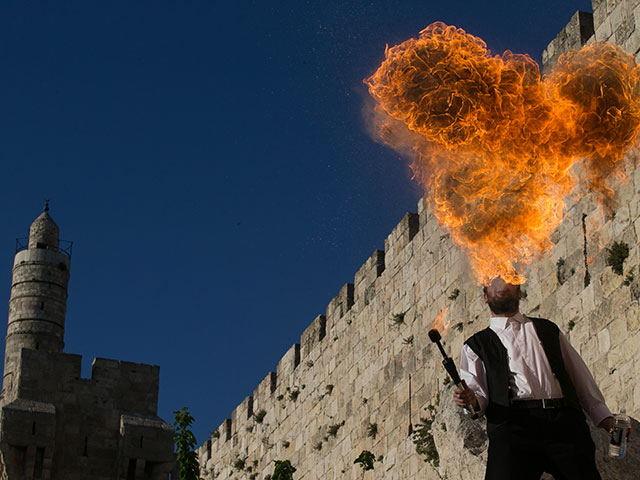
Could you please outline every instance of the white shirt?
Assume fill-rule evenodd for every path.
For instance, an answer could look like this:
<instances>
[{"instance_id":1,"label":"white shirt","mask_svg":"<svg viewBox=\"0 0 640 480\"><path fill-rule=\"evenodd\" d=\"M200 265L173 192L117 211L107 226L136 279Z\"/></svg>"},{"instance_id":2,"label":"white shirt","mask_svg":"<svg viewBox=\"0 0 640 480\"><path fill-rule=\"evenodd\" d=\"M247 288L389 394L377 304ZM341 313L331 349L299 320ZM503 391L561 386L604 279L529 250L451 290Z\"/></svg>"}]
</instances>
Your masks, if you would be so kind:
<instances>
[{"instance_id":1,"label":"white shirt","mask_svg":"<svg viewBox=\"0 0 640 480\"><path fill-rule=\"evenodd\" d=\"M507 350L510 375L509 380L515 399L546 399L563 397L562 389L554 375L531 320L518 313L512 317L491 317L490 328L496 333ZM611 413L605 403L604 399L591 374L581 357L570 344L561 332L559 338L562 355L566 369L572 381L582 408L596 426ZM460 366L462 378L475 393L482 410L486 409L488 402L488 388L484 363L466 343L462 349Z\"/></svg>"}]
</instances>

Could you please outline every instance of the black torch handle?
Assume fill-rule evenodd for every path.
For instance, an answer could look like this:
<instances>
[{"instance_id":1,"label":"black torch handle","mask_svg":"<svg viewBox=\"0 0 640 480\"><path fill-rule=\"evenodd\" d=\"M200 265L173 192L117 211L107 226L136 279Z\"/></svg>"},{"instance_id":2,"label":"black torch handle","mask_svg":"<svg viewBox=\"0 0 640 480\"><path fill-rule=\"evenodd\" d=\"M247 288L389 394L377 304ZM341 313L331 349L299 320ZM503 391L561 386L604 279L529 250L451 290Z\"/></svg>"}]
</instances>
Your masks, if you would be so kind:
<instances>
[{"instance_id":1,"label":"black torch handle","mask_svg":"<svg viewBox=\"0 0 640 480\"><path fill-rule=\"evenodd\" d=\"M462 382L459 375L454 362L452 358L447 356L442 363L450 377L456 386L462 388ZM467 410L471 411L471 417L474 419L478 418L479 413L473 405L467 405Z\"/></svg>"},{"instance_id":2,"label":"black torch handle","mask_svg":"<svg viewBox=\"0 0 640 480\"><path fill-rule=\"evenodd\" d=\"M452 380L456 386L461 386L461 380L458 373L454 362L451 357L445 357L442 363L447 372Z\"/></svg>"}]
</instances>

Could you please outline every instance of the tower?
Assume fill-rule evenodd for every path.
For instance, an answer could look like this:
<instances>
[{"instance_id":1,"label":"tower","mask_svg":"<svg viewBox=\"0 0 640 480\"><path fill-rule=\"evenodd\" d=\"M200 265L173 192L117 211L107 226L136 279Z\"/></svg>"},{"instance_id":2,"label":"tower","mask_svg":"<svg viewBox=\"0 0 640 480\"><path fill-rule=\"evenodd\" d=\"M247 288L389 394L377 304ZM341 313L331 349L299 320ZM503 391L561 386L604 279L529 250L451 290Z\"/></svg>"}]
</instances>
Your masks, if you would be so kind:
<instances>
[{"instance_id":1,"label":"tower","mask_svg":"<svg viewBox=\"0 0 640 480\"><path fill-rule=\"evenodd\" d=\"M66 311L67 288L70 271L70 252L60 248L59 229L48 212L48 203L45 203L44 211L31 223L26 249L19 241L13 267L4 367L2 402L11 401L14 391L18 357L22 348L52 352L62 352L64 344L64 327Z\"/></svg>"},{"instance_id":2,"label":"tower","mask_svg":"<svg viewBox=\"0 0 640 480\"><path fill-rule=\"evenodd\" d=\"M13 270L6 343L3 388L0 398L0 478L5 472L10 479L43 480L166 480L175 469L173 449L173 428L157 416L159 381L159 366L101 358L93 359L90 378L81 378L82 356L63 352L66 305L70 263L70 251L59 238L59 228L49 214L46 203L44 210L31 225L27 242L18 241Z\"/></svg>"}]
</instances>

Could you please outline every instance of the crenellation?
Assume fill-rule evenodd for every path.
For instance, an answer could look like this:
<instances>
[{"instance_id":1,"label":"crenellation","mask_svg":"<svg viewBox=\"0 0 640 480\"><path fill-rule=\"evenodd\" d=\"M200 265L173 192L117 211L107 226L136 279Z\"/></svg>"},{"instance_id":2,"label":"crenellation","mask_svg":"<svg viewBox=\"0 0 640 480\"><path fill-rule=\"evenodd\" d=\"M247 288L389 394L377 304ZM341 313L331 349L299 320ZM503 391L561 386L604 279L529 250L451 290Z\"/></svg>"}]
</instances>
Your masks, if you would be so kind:
<instances>
[{"instance_id":1,"label":"crenellation","mask_svg":"<svg viewBox=\"0 0 640 480\"><path fill-rule=\"evenodd\" d=\"M326 330L329 335L335 335L336 331L337 322L350 310L354 303L354 287L352 283L346 283L340 290L338 294L329 303L326 308Z\"/></svg>"},{"instance_id":2,"label":"crenellation","mask_svg":"<svg viewBox=\"0 0 640 480\"><path fill-rule=\"evenodd\" d=\"M375 281L382 275L385 269L385 252L381 250L376 249L354 276L354 303L357 309L360 310L366 307L373 302L376 294L376 288L380 283Z\"/></svg>"},{"instance_id":3,"label":"crenellation","mask_svg":"<svg viewBox=\"0 0 640 480\"><path fill-rule=\"evenodd\" d=\"M288 385L291 383L292 375L294 371L298 366L300 361L300 344L293 344L277 364L276 371L279 384L283 382Z\"/></svg>"},{"instance_id":4,"label":"crenellation","mask_svg":"<svg viewBox=\"0 0 640 480\"><path fill-rule=\"evenodd\" d=\"M267 408L270 404L272 395L277 389L278 378L277 373L272 371L267 374L254 390L252 395L253 399L253 408L257 410L263 409L267 410Z\"/></svg>"},{"instance_id":5,"label":"crenellation","mask_svg":"<svg viewBox=\"0 0 640 480\"><path fill-rule=\"evenodd\" d=\"M403 250L412 240L418 231L420 225L419 215L415 213L408 212L401 220L388 236L385 240L385 268L391 270L393 276L396 270L399 270L400 264L402 259L401 255Z\"/></svg>"},{"instance_id":6,"label":"crenellation","mask_svg":"<svg viewBox=\"0 0 640 480\"><path fill-rule=\"evenodd\" d=\"M245 400L235 407L232 411L231 415L232 437L239 433L241 434L244 433L246 426L250 424L254 423L253 418L247 416L248 398L250 397L246 397Z\"/></svg>"},{"instance_id":7,"label":"crenellation","mask_svg":"<svg viewBox=\"0 0 640 480\"><path fill-rule=\"evenodd\" d=\"M577 11L571 18L569 22L557 36L552 40L544 51L542 56L543 60L542 73L545 75L551 73L551 66L555 64L561 55L572 49L579 48L587 43L594 34L597 24L594 25L594 21L593 14L589 12Z\"/></svg>"},{"instance_id":8,"label":"crenellation","mask_svg":"<svg viewBox=\"0 0 640 480\"><path fill-rule=\"evenodd\" d=\"M314 348L314 347L326 337L326 319L325 315L318 315L303 332L300 337L301 353L301 357L309 361L310 353Z\"/></svg>"}]
</instances>

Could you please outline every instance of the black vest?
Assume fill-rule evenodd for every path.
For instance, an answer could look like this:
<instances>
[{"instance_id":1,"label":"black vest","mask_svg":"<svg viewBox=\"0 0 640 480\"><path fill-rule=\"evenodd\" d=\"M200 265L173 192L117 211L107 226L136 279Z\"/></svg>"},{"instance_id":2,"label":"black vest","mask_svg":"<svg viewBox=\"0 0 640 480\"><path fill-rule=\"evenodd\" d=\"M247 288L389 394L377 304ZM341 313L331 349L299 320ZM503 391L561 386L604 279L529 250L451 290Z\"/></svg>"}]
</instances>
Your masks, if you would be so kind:
<instances>
[{"instance_id":1,"label":"black vest","mask_svg":"<svg viewBox=\"0 0 640 480\"><path fill-rule=\"evenodd\" d=\"M495 332L488 327L471 337L465 342L479 357L484 362L489 393L489 405L486 412L487 420L491 422L492 411L498 407L509 407L512 393L509 387L509 372L507 351ZM552 371L559 383L568 406L582 410L573 384L566 370L563 359L559 339L559 328L550 320L527 317L532 321Z\"/></svg>"}]
</instances>

